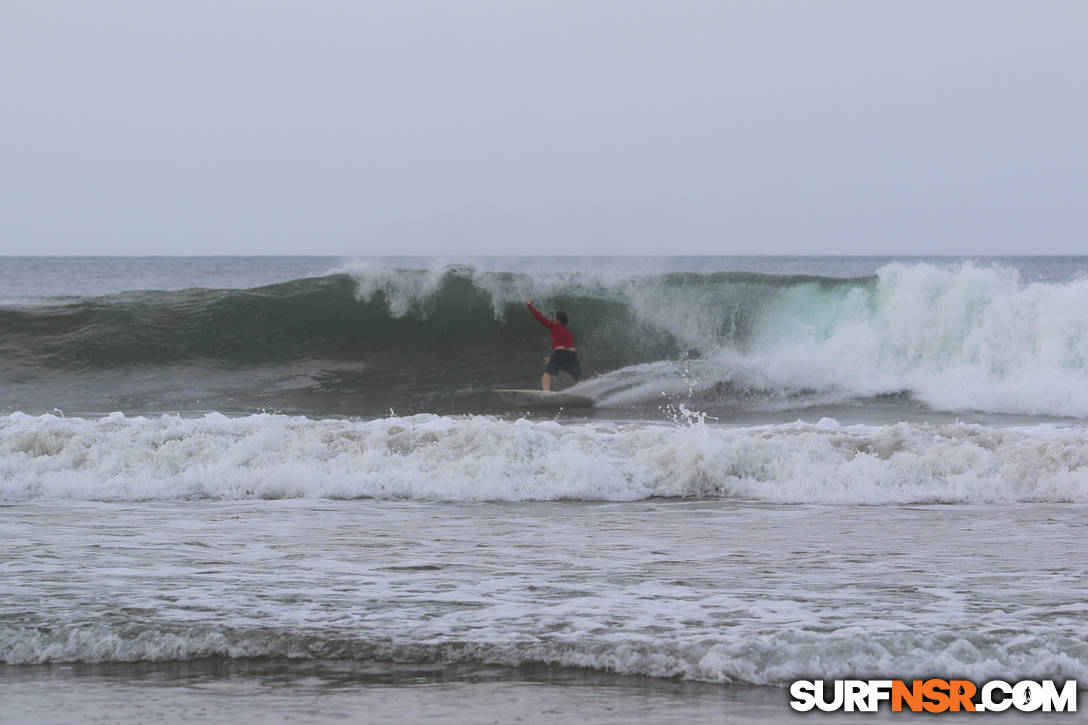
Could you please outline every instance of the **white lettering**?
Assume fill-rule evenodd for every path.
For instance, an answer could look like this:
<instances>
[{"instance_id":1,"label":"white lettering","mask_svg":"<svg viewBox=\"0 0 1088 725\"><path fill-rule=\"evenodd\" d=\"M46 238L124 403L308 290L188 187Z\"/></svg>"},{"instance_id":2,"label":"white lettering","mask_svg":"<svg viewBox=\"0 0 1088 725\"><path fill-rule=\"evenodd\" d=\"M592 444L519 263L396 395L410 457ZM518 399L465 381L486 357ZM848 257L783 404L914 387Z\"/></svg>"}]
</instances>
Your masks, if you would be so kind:
<instances>
[{"instance_id":1,"label":"white lettering","mask_svg":"<svg viewBox=\"0 0 1088 725\"><path fill-rule=\"evenodd\" d=\"M892 680L869 680L870 688L868 699L868 712L878 712L880 701L886 701L890 700L892 684Z\"/></svg>"},{"instance_id":2,"label":"white lettering","mask_svg":"<svg viewBox=\"0 0 1088 725\"><path fill-rule=\"evenodd\" d=\"M1053 681L1045 679L1042 683L1043 697L1043 710L1047 712L1055 711L1062 712L1077 712L1077 689L1075 680L1066 681L1059 693Z\"/></svg>"},{"instance_id":3,"label":"white lettering","mask_svg":"<svg viewBox=\"0 0 1088 725\"><path fill-rule=\"evenodd\" d=\"M821 710L827 712L831 712L841 708L844 701L844 694L843 681L835 680L833 688L834 696L832 700L828 701L825 696L825 682L821 681L816 681L817 693L817 707Z\"/></svg>"},{"instance_id":4,"label":"white lettering","mask_svg":"<svg viewBox=\"0 0 1088 725\"><path fill-rule=\"evenodd\" d=\"M1020 681L1013 688L1012 697L1013 703L1017 710L1024 712L1029 712L1037 710L1042 706L1042 688L1038 683L1031 681Z\"/></svg>"},{"instance_id":5,"label":"white lettering","mask_svg":"<svg viewBox=\"0 0 1088 725\"><path fill-rule=\"evenodd\" d=\"M792 708L797 711L805 712L809 711L816 705L815 686L812 681L804 681L800 680L792 683L790 690L790 694L794 698L790 703Z\"/></svg>"},{"instance_id":6,"label":"white lettering","mask_svg":"<svg viewBox=\"0 0 1088 725\"><path fill-rule=\"evenodd\" d=\"M848 712L859 711L863 712L868 711L867 704L868 682L861 680L849 680L845 682L844 704L845 704L844 710Z\"/></svg>"},{"instance_id":7,"label":"white lettering","mask_svg":"<svg viewBox=\"0 0 1088 725\"><path fill-rule=\"evenodd\" d=\"M999 712L1007 710L1012 704L1011 693L1012 695L1012 687L1006 682L998 680L993 680L985 684L981 691L982 706L976 706L976 710L993 711ZM1002 699L994 700L993 693L996 691L1002 693Z\"/></svg>"}]
</instances>

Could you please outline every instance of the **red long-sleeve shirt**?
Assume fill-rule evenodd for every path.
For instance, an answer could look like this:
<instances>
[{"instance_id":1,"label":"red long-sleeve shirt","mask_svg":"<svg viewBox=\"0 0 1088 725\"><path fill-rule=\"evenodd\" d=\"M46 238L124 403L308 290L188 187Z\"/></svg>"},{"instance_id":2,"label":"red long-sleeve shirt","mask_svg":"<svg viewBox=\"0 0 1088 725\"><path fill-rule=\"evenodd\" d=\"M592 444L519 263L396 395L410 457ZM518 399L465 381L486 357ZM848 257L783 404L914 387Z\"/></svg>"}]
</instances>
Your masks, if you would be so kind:
<instances>
[{"instance_id":1,"label":"red long-sleeve shirt","mask_svg":"<svg viewBox=\"0 0 1088 725\"><path fill-rule=\"evenodd\" d=\"M551 335L551 341L552 349L561 348L574 348L573 338L572 334L568 328L556 321L550 320L543 315L530 304L528 304L528 309L541 324L549 328Z\"/></svg>"}]
</instances>

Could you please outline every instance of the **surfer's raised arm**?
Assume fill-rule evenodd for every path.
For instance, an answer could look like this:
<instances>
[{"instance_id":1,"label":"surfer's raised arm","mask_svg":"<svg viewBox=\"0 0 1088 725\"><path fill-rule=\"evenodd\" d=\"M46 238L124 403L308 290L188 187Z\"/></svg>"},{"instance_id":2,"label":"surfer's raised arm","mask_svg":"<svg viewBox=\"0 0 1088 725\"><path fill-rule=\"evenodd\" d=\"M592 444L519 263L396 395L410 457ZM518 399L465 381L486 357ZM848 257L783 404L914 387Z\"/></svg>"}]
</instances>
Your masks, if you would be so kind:
<instances>
[{"instance_id":1,"label":"surfer's raised arm","mask_svg":"<svg viewBox=\"0 0 1088 725\"><path fill-rule=\"evenodd\" d=\"M544 391L550 391L552 377L561 371L566 371L573 377L576 383L581 377L581 367L576 355L572 334L567 327L568 319L566 313L561 311L556 312L556 320L550 320L532 306L531 299L527 299L526 303L529 310L538 321L549 329L551 334L552 354L545 359L546 367L541 380L541 386Z\"/></svg>"},{"instance_id":2,"label":"surfer's raised arm","mask_svg":"<svg viewBox=\"0 0 1088 725\"><path fill-rule=\"evenodd\" d=\"M532 306L531 299L527 299L526 303L529 310L538 321L550 329L556 328L560 324L547 318L535 308Z\"/></svg>"}]
</instances>

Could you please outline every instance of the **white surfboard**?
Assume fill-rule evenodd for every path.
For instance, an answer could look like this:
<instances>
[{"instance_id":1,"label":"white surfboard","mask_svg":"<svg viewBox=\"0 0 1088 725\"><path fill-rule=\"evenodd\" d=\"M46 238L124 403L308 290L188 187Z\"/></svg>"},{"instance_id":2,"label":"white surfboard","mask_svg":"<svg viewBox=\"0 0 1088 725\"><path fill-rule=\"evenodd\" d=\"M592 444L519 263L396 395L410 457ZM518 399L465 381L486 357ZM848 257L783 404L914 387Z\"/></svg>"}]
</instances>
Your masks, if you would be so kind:
<instances>
[{"instance_id":1,"label":"white surfboard","mask_svg":"<svg viewBox=\"0 0 1088 725\"><path fill-rule=\"evenodd\" d=\"M494 389L495 393L506 402L516 407L590 407L594 405L593 399L585 396L554 391L550 391L519 389Z\"/></svg>"}]
</instances>

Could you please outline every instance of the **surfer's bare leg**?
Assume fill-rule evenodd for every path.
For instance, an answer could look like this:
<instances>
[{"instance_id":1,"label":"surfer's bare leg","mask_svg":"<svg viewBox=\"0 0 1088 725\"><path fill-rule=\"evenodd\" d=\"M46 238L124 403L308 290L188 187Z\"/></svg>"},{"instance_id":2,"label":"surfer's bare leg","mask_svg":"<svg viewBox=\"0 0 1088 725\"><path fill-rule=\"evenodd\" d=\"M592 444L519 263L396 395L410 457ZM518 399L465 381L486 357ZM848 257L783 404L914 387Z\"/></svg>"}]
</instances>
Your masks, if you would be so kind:
<instances>
[{"instance_id":1,"label":"surfer's bare leg","mask_svg":"<svg viewBox=\"0 0 1088 725\"><path fill-rule=\"evenodd\" d=\"M546 372L542 374L541 382L541 386L543 391L550 391L551 379L551 375Z\"/></svg>"}]
</instances>

